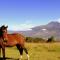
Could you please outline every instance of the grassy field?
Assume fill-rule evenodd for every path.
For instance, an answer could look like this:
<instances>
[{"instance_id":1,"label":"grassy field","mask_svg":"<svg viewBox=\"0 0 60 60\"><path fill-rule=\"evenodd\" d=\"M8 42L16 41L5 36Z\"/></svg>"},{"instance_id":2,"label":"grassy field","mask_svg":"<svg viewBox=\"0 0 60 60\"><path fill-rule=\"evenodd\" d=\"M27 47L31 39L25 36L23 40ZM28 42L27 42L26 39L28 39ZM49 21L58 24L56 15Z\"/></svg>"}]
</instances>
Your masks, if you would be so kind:
<instances>
[{"instance_id":1,"label":"grassy field","mask_svg":"<svg viewBox=\"0 0 60 60\"><path fill-rule=\"evenodd\" d=\"M30 56L30 60L60 60L60 43L26 43L26 46L28 50ZM12 58L16 59L20 57L19 52L16 48L17 47L13 47L9 48L6 48L6 57L11 58ZM26 60L26 55L24 51L23 58L22 60ZM7 58L7 60L8 60L8 59Z\"/></svg>"}]
</instances>

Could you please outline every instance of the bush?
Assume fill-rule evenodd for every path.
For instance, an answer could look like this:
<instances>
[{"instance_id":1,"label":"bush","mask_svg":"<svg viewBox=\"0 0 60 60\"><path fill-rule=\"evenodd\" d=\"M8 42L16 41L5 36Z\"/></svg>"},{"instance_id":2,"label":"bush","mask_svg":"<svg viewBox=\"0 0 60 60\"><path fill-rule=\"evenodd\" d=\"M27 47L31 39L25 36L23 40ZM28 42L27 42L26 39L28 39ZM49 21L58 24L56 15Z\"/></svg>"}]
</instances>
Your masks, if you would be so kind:
<instances>
[{"instance_id":1,"label":"bush","mask_svg":"<svg viewBox=\"0 0 60 60\"><path fill-rule=\"evenodd\" d=\"M30 37L26 37L26 42L45 42L45 40L41 38L36 38Z\"/></svg>"},{"instance_id":2,"label":"bush","mask_svg":"<svg viewBox=\"0 0 60 60\"><path fill-rule=\"evenodd\" d=\"M48 38L47 42L54 42L54 37L52 36L49 38Z\"/></svg>"}]
</instances>

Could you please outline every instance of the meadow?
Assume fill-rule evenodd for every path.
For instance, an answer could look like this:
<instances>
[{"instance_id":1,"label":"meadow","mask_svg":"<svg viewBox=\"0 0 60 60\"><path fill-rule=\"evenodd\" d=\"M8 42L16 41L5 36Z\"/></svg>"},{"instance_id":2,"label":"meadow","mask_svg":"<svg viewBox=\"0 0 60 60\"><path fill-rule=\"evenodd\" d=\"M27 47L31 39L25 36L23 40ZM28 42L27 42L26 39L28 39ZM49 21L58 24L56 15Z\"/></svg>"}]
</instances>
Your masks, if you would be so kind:
<instances>
[{"instance_id":1,"label":"meadow","mask_svg":"<svg viewBox=\"0 0 60 60\"><path fill-rule=\"evenodd\" d=\"M60 60L60 43L56 42L56 43L26 43L26 45L25 45L28 50L30 56L30 60ZM11 47L11 48L6 47L6 51L5 51L6 52L6 57L15 59L15 60L18 59L21 56L19 55L19 51L16 49L16 47ZM22 60L26 60L27 57L26 57L26 55L24 51L23 58ZM1 54L1 57L2 57L2 54ZM6 60L9 60L9 59L6 59ZM11 59L10 60L11 60Z\"/></svg>"}]
</instances>

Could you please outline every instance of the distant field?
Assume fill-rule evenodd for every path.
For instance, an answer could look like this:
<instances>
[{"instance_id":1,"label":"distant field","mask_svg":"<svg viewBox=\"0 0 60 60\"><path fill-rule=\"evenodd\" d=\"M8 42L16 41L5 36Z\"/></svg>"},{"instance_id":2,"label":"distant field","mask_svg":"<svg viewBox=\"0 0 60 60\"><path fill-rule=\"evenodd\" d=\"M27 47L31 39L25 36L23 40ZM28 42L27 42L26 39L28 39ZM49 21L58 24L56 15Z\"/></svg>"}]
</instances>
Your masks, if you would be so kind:
<instances>
[{"instance_id":1,"label":"distant field","mask_svg":"<svg viewBox=\"0 0 60 60\"><path fill-rule=\"evenodd\" d=\"M30 60L60 60L60 43L26 43L26 46L29 52L30 58ZM10 48L6 48L6 57L10 58L14 58L15 59L19 58L20 54L19 56L19 51L15 48L17 47L14 47ZM24 60L26 60L26 54L24 52L23 59Z\"/></svg>"}]
</instances>

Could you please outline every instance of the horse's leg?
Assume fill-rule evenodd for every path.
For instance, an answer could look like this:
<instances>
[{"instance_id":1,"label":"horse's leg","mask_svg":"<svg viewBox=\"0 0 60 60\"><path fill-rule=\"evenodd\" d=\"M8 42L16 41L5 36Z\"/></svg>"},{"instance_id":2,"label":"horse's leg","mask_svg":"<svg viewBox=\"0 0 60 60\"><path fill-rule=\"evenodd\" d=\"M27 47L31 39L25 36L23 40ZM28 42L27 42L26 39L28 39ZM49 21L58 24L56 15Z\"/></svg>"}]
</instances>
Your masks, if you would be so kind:
<instances>
[{"instance_id":1,"label":"horse's leg","mask_svg":"<svg viewBox=\"0 0 60 60\"><path fill-rule=\"evenodd\" d=\"M28 60L29 60L29 57L27 49L25 47L23 48L25 52L27 55Z\"/></svg>"},{"instance_id":2,"label":"horse's leg","mask_svg":"<svg viewBox=\"0 0 60 60\"><path fill-rule=\"evenodd\" d=\"M27 55L28 60L29 60L29 57L27 49L25 47L18 44L16 45L19 51L21 56L20 59L22 59L23 51L24 50Z\"/></svg>"},{"instance_id":3,"label":"horse's leg","mask_svg":"<svg viewBox=\"0 0 60 60\"><path fill-rule=\"evenodd\" d=\"M18 44L16 46L18 49L20 53L20 60L22 59L23 52L23 48Z\"/></svg>"},{"instance_id":4,"label":"horse's leg","mask_svg":"<svg viewBox=\"0 0 60 60\"><path fill-rule=\"evenodd\" d=\"M20 52L20 56L21 54L20 59L22 59L23 52L23 48L21 46L19 50Z\"/></svg>"},{"instance_id":5,"label":"horse's leg","mask_svg":"<svg viewBox=\"0 0 60 60\"><path fill-rule=\"evenodd\" d=\"M1 46L0 48L0 58L1 56Z\"/></svg>"},{"instance_id":6,"label":"horse's leg","mask_svg":"<svg viewBox=\"0 0 60 60\"><path fill-rule=\"evenodd\" d=\"M5 46L3 44L2 48L3 60L5 60Z\"/></svg>"}]
</instances>

